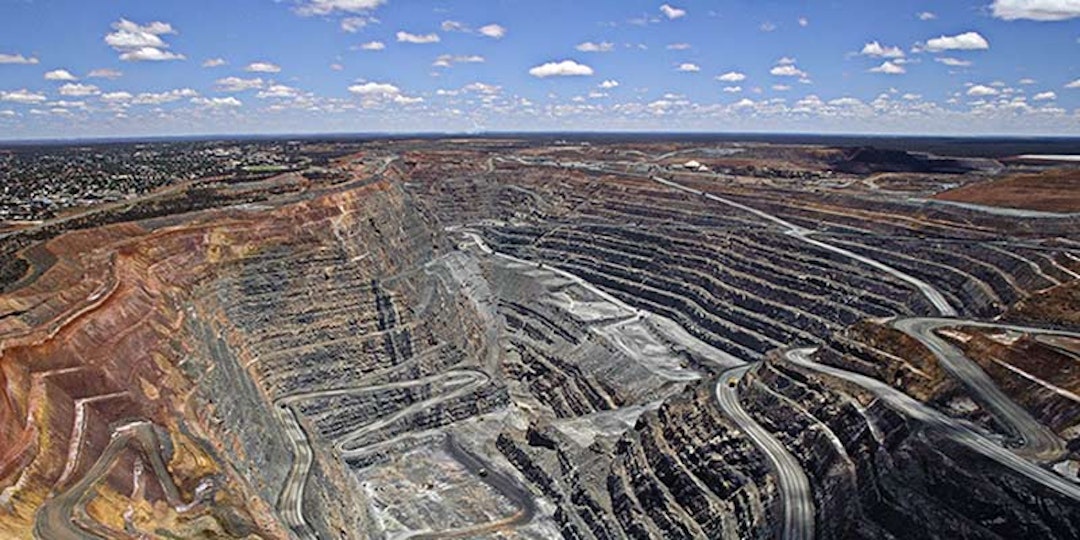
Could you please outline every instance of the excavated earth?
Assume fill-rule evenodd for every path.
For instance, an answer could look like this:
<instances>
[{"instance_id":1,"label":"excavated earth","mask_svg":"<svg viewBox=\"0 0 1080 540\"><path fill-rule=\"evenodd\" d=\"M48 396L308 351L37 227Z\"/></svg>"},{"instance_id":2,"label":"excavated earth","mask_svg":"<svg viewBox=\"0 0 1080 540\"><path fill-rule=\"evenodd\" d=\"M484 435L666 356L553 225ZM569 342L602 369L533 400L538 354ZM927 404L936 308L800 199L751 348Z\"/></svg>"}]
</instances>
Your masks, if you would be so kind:
<instances>
[{"instance_id":1,"label":"excavated earth","mask_svg":"<svg viewBox=\"0 0 1080 540\"><path fill-rule=\"evenodd\" d=\"M186 183L116 206L93 208L0 236L0 538L123 538L1076 538L1080 537L1080 335L1074 306L1080 275L1080 217L929 202L946 173L965 183L985 181L986 170L905 173L906 190L888 190L867 179L882 167L832 174L827 163L843 152L809 147L649 145L554 146L477 139L382 142L336 163L351 179L333 185L289 174L255 183ZM713 170L691 172L679 164L692 158Z\"/></svg>"}]
</instances>

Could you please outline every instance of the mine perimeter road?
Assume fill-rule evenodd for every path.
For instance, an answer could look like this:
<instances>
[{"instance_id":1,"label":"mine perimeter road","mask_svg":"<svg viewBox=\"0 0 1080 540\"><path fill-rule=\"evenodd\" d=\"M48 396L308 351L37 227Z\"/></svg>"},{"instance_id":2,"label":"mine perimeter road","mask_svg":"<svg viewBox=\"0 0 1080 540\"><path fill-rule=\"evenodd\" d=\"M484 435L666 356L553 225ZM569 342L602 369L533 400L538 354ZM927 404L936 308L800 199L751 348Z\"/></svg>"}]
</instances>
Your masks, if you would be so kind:
<instances>
[{"instance_id":1,"label":"mine perimeter road","mask_svg":"<svg viewBox=\"0 0 1080 540\"><path fill-rule=\"evenodd\" d=\"M940 318L907 318L894 321L892 326L917 340L929 349L949 373L961 381L972 392L973 396L1023 442L1023 446L1016 451L1033 459L1041 461L1056 461L1067 453L1066 445L1057 434L1037 420L1026 410L1007 397L978 364L965 356L962 351L934 333L940 328L966 326L1007 330L1033 334L1056 335L1080 338L1080 333L994 323Z\"/></svg>"},{"instance_id":2,"label":"mine perimeter road","mask_svg":"<svg viewBox=\"0 0 1080 540\"><path fill-rule=\"evenodd\" d=\"M738 381L754 366L745 365L723 372L715 387L715 395L722 411L761 449L776 471L783 505L783 528L782 539L787 540L813 540L815 530L815 510L812 491L807 477L798 460L775 437L756 422L742 407L738 399L737 385L728 383L732 380Z\"/></svg>"},{"instance_id":3,"label":"mine perimeter road","mask_svg":"<svg viewBox=\"0 0 1080 540\"><path fill-rule=\"evenodd\" d=\"M950 438L1034 481L1075 500L1080 502L1080 486L1026 459L990 440L964 423L950 417L874 378L818 363L808 357L816 351L815 347L785 351L784 355L787 360L796 365L849 381L865 388L893 408L933 429L940 430Z\"/></svg>"}]
</instances>

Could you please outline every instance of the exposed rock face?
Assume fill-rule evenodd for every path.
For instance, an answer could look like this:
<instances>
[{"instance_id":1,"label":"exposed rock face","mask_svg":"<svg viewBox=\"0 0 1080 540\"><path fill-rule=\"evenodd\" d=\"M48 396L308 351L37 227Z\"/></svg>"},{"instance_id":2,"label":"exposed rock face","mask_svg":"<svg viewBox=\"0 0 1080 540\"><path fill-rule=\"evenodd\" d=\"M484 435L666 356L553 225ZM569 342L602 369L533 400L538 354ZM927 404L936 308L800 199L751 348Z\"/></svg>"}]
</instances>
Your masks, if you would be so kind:
<instances>
[{"instance_id":1,"label":"exposed rock face","mask_svg":"<svg viewBox=\"0 0 1080 540\"><path fill-rule=\"evenodd\" d=\"M537 147L515 143L477 143L478 151L448 143L400 142L340 160L351 181L332 185L289 175L249 184L179 186L112 209L97 209L1 238L0 369L0 536L15 538L213 537L224 538L463 538L497 534L518 538L766 538L794 534L787 517L799 502L818 538L1076 538L1080 507L1073 491L1055 481L1076 477L1075 343L1060 335L999 336L959 324L965 317L989 319L1005 314L1063 328L1072 324L1056 292L1074 287L1075 248L1046 238L1075 232L1076 217L1025 219L837 189L802 190L797 183L759 184L680 171L680 190L653 178L665 159L645 157L656 149ZM920 340L893 328L887 318L935 315L941 307L924 292L932 288L959 316L946 332L1003 393L1064 441L1060 459L1038 464L1008 446L1009 420ZM795 494L771 440L792 454L810 490ZM721 406L721 389L735 396L751 423ZM778 351L813 347L804 364Z\"/></svg>"}]
</instances>

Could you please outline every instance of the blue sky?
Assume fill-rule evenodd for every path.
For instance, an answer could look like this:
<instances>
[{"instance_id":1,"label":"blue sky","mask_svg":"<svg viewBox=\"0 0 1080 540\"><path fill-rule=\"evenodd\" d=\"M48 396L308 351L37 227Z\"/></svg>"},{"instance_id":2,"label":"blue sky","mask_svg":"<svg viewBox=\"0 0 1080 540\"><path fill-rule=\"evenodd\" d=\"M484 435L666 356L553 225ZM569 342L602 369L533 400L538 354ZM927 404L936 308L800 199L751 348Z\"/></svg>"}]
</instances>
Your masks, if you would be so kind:
<instances>
[{"instance_id":1,"label":"blue sky","mask_svg":"<svg viewBox=\"0 0 1080 540\"><path fill-rule=\"evenodd\" d=\"M554 130L642 130L981 134L1080 134L1080 0L817 1L685 0L440 0L0 0L0 139L190 134Z\"/></svg>"}]
</instances>

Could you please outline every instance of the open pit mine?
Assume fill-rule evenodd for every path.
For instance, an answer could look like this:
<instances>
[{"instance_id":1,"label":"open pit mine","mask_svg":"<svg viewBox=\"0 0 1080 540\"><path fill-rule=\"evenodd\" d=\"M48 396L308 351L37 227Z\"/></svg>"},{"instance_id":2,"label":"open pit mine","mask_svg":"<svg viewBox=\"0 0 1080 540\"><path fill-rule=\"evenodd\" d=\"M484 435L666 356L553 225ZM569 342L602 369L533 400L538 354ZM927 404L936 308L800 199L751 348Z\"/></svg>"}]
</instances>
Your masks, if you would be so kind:
<instances>
[{"instance_id":1,"label":"open pit mine","mask_svg":"<svg viewBox=\"0 0 1080 540\"><path fill-rule=\"evenodd\" d=\"M36 221L7 222L0 233L0 538L23 539L613 539L881 538L1080 539L1080 175L1076 166L984 155L956 157L858 147L722 142L574 141L472 138L368 141L335 155L316 175L300 169L254 177L185 180L124 198L68 208Z\"/></svg>"}]
</instances>

